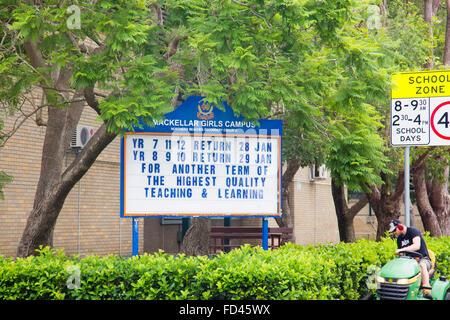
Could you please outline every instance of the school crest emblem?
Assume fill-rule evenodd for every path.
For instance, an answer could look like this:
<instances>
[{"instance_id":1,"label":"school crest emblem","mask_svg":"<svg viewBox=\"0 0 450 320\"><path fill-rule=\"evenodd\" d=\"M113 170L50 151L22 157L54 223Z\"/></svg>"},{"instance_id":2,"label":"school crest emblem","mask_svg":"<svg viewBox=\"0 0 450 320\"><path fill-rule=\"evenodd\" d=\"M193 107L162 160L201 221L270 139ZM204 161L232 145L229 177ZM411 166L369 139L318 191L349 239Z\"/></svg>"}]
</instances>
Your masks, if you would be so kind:
<instances>
[{"instance_id":1,"label":"school crest emblem","mask_svg":"<svg viewBox=\"0 0 450 320\"><path fill-rule=\"evenodd\" d=\"M213 105L208 102L200 101L198 105L198 109L197 116L199 119L206 120L212 119L214 117L213 106Z\"/></svg>"}]
</instances>

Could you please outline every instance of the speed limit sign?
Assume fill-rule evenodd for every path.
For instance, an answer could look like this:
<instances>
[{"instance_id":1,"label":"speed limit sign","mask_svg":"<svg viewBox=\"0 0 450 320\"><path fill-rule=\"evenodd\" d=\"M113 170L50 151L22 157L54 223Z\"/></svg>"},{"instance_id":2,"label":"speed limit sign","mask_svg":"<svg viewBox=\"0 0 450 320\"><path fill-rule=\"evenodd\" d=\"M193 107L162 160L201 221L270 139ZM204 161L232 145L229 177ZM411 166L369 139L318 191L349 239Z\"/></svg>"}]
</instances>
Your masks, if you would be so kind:
<instances>
[{"instance_id":1,"label":"speed limit sign","mask_svg":"<svg viewBox=\"0 0 450 320\"><path fill-rule=\"evenodd\" d=\"M440 104L435 108L431 114L430 123L433 131L435 135L441 139L450 140L450 127L449 123L450 123L449 117L450 109L450 101L445 101Z\"/></svg>"},{"instance_id":2,"label":"speed limit sign","mask_svg":"<svg viewBox=\"0 0 450 320\"><path fill-rule=\"evenodd\" d=\"M430 71L399 73L392 74L391 118L391 144L394 146L437 146L450 145L450 70L443 70L441 71Z\"/></svg>"}]
</instances>

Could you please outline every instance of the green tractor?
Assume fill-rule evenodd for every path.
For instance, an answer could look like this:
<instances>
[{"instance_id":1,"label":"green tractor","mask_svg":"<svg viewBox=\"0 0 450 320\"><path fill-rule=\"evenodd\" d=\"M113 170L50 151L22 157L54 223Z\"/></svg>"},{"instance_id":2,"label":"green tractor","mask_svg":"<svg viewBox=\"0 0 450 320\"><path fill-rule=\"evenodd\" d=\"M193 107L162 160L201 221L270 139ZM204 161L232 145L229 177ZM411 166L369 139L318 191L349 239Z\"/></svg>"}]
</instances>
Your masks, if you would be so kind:
<instances>
[{"instance_id":1,"label":"green tractor","mask_svg":"<svg viewBox=\"0 0 450 320\"><path fill-rule=\"evenodd\" d=\"M436 267L435 258L433 253L429 251L433 267L430 272L431 297L424 297L421 285L421 270L418 261L422 256L419 252L405 251L403 255L396 258L382 267L376 278L377 286L376 294L369 297L381 300L420 300L424 299L441 300L450 300L450 283L445 276L441 276L437 279L434 279L434 274Z\"/></svg>"}]
</instances>

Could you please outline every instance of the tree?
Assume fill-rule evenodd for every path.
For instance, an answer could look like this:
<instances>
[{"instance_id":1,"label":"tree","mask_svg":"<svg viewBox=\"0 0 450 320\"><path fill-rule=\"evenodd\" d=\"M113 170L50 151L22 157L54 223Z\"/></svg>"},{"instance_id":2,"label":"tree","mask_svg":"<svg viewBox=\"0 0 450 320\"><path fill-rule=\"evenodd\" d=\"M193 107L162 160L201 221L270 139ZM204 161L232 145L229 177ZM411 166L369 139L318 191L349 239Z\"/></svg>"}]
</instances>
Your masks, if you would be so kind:
<instances>
[{"instance_id":1,"label":"tree","mask_svg":"<svg viewBox=\"0 0 450 320\"><path fill-rule=\"evenodd\" d=\"M327 120L322 140L326 141L324 151L324 161L331 172L332 180L332 193L337 215L340 239L349 242L355 241L353 222L354 217L368 202L372 189L383 183L383 175L393 174L390 169L391 162L388 156L388 150L383 139L386 131L386 125L383 118L379 114L385 114L385 106L390 88L389 73L402 58L395 58L395 51L398 45L388 36L380 21L371 21L373 12L370 8L371 1L354 6L352 17L347 25L340 30L338 43L328 46L334 49L336 70L339 75L330 86L331 91L324 103L324 115ZM349 209L347 200L346 188L352 191L365 191L367 195L363 197ZM369 29L369 22L377 26L374 31Z\"/></svg>"},{"instance_id":2,"label":"tree","mask_svg":"<svg viewBox=\"0 0 450 320\"><path fill-rule=\"evenodd\" d=\"M139 120L149 123L150 117L157 118L170 110L178 77L177 71L171 70L170 60L176 40L179 16L168 22L165 29L157 13L157 7L153 2L137 1L118 2L102 0L82 2L75 7L80 10L70 11L68 3L57 1L36 2L2 1L0 12L3 34L1 53L2 58L0 77L2 85L1 100L14 110L31 90L42 90L44 103L48 118L42 156L41 170L33 207L28 218L17 252L20 257L32 255L40 245L52 245L53 229L66 197L76 182L84 175L100 153L123 129L139 125ZM102 124L76 159L63 171L64 152L68 148L72 134L86 104L98 113ZM79 19L80 25L69 23L71 18Z\"/></svg>"},{"instance_id":3,"label":"tree","mask_svg":"<svg viewBox=\"0 0 450 320\"><path fill-rule=\"evenodd\" d=\"M363 105L365 112L361 112L355 116L348 115L346 119L342 119L334 124L334 136L328 148L328 156L327 165L331 168L332 182L332 193L337 215L339 231L341 241L350 242L356 241L353 223L354 218L359 211L369 202L372 191L376 185L382 183L380 176L380 171L383 175L388 173L387 165L388 159L384 154L385 150L382 137L377 130L380 124L377 120L377 113L373 107L369 105ZM344 186L353 191L358 191L362 190L367 193L351 207L348 207L347 195Z\"/></svg>"},{"instance_id":4,"label":"tree","mask_svg":"<svg viewBox=\"0 0 450 320\"><path fill-rule=\"evenodd\" d=\"M448 171L448 147L416 147L412 149L412 158L414 159L415 169L412 173L412 182L414 186L415 198L425 231L429 231L432 236L446 236L450 235L450 203L448 185L449 174ZM450 63L450 51L449 16L450 2L446 0L445 5L446 11L440 10L440 1L424 0L424 19L429 27L431 38L436 45L431 50L429 61L424 68L439 68L448 66ZM418 163L417 159L424 159ZM438 23L441 21L445 21L445 23Z\"/></svg>"},{"instance_id":5,"label":"tree","mask_svg":"<svg viewBox=\"0 0 450 320\"><path fill-rule=\"evenodd\" d=\"M342 185L337 185L332 178L332 194L336 212L339 232L340 240L348 243L356 241L355 231L353 222L355 217L362 208L368 203L368 199L365 195L360 199L353 205L350 208L348 202L348 197L346 188Z\"/></svg>"},{"instance_id":6,"label":"tree","mask_svg":"<svg viewBox=\"0 0 450 320\"><path fill-rule=\"evenodd\" d=\"M344 126L340 126L346 118L369 125L367 130L345 129L347 139L353 135L362 140L369 138L375 145L364 149L362 156L359 152L360 142L353 145L355 153L370 160L375 166L383 163L379 150L383 148L381 139L377 139L377 118L366 104L370 101L384 99L389 82L386 71L376 67L380 59L380 44L367 37L366 29L360 27L360 19L366 6L352 1L331 1L324 3L301 1L262 4L256 1L239 2L233 1L226 4L211 4L198 13L197 18L203 23L204 27L197 29L197 38L209 40L196 47L202 48L202 61L211 61L201 68L215 77L209 78L209 86L217 85L217 79L226 78L232 80L226 88L220 87L218 91L233 100L235 104L244 101L247 107L254 105L253 109L258 110L257 105L269 106L267 116L276 116L284 120L283 156L286 161L283 177L283 217L276 220L280 226L294 226L289 204L289 185L298 169L303 166L326 162L326 150L334 145L339 136L343 136ZM360 184L380 181L376 174L367 175L368 170L372 173L378 169L363 169L367 162L358 163L355 157L352 168L357 170ZM332 174L341 185L347 181L354 184L354 177L341 174L338 170L346 166L340 161L342 157L337 156L326 163L333 167ZM237 50L243 48L252 61L242 71L242 63L223 66ZM189 232L195 239L206 231L205 223L197 225L200 219L193 223ZM239 99L228 94L236 84L241 88L236 92L251 91ZM220 49L219 60L211 48ZM243 36L236 23L246 30ZM265 116L259 111L254 117ZM216 44L228 43L226 47ZM343 147L341 154L346 152ZM225 70L228 74L222 75Z\"/></svg>"},{"instance_id":7,"label":"tree","mask_svg":"<svg viewBox=\"0 0 450 320\"><path fill-rule=\"evenodd\" d=\"M336 40L336 32L347 20L350 14L351 1L330 1L325 4L314 1L282 1L267 3L253 1L240 1L204 3L189 19L190 24L196 24L193 46L198 50L198 65L202 72L197 83L208 96L225 98L235 109L242 110L249 119L272 117L285 119L283 155L287 163L287 169L283 175L283 217L277 220L281 226L292 226L293 222L289 209L288 196L289 182L300 166L308 162L291 155L300 152L305 155L305 145L309 144L311 153L314 154L314 143L306 138L316 135L311 129L319 127L320 108L330 89L328 87L331 81L336 78L335 64L325 45ZM200 239L207 231L207 221L203 218L194 220L187 233L184 242ZM207 254L207 246L203 245L204 250L199 252L189 249L185 253ZM300 135L302 146L290 141L297 141ZM194 247L183 243L183 248Z\"/></svg>"},{"instance_id":8,"label":"tree","mask_svg":"<svg viewBox=\"0 0 450 320\"><path fill-rule=\"evenodd\" d=\"M285 137L287 168L283 177L283 185L287 187L290 181L284 178L291 178L298 168L309 165L326 163L332 177L332 185L340 236L343 241L354 241L353 218L368 200L364 198L352 208L348 208L345 185L358 190L367 183L374 184L380 181L377 170L384 168L383 141L378 137L379 121L376 112L369 104L385 99L385 93L389 82L383 61L382 49L383 37L376 38L368 35L369 33L363 22L367 20L368 2L351 3L352 15L346 18L333 35L329 35L319 42L314 43L317 52L314 56L314 61L308 61L309 70L314 70L313 87L317 95L305 96L310 105L317 108L308 117L313 123L301 122L305 117L301 110L287 110L285 117L285 125L287 133ZM284 192L285 202L288 198ZM361 147L366 143L368 148Z\"/></svg>"},{"instance_id":9,"label":"tree","mask_svg":"<svg viewBox=\"0 0 450 320\"><path fill-rule=\"evenodd\" d=\"M386 19L390 37L399 43L396 56L399 71L409 71L424 68L441 68L440 56L444 56L444 65L446 60L447 47L444 48L444 42L448 43L447 38L443 39L443 25L438 17L440 0L426 0L406 3L399 1L393 1L389 3L390 18ZM448 194L446 172L446 167L448 150L436 148L414 147L411 165L411 173L413 180L415 192L415 197L425 229L433 235L441 235L442 230L448 230ZM384 235L390 220L401 216L400 207L404 185L404 174L402 166L404 160L399 149L389 148L392 175L382 175L383 184L373 188L367 195L378 220L377 239ZM385 12L389 11L385 3ZM387 131L385 135L387 141L388 137Z\"/></svg>"},{"instance_id":10,"label":"tree","mask_svg":"<svg viewBox=\"0 0 450 320\"><path fill-rule=\"evenodd\" d=\"M380 5L385 16L383 27L378 32L383 34L390 39L385 47L385 57L392 60L387 62L391 67L389 72L408 71L421 68L428 63L435 62L431 57L434 39L430 37L430 26L424 20L419 10L413 2L395 1L389 1L389 8L386 1ZM383 116L383 125L385 129L381 134L385 140L386 149L385 154L389 159L387 172L380 172L381 183L370 186L370 191L365 192L371 206L377 218L378 225L376 238L379 240L385 233L391 220L402 215L400 211L404 187L403 153L401 149L389 147L389 113L390 99L388 95L383 103L376 104L377 109ZM411 165L411 172L419 166L425 158L421 158Z\"/></svg>"},{"instance_id":11,"label":"tree","mask_svg":"<svg viewBox=\"0 0 450 320\"><path fill-rule=\"evenodd\" d=\"M441 147L435 147L422 150L415 148L413 157L424 157L426 153L426 160L421 163L412 174L416 201L425 230L430 232L430 235L438 237L443 236L448 236L450 233L450 199L448 186L449 174L449 148Z\"/></svg>"},{"instance_id":12,"label":"tree","mask_svg":"<svg viewBox=\"0 0 450 320\"><path fill-rule=\"evenodd\" d=\"M313 50L316 43L332 40L335 31L349 15L350 0L336 0L324 3L313 1L283 1L264 4L259 1L220 1L211 3L202 1L149 1L139 0L123 2L102 0L81 2L73 6L61 1L30 1L24 2L4 0L0 10L0 19L4 32L2 40L0 77L2 84L1 100L13 111L32 90L42 90L43 102L39 108L47 113L46 133L43 148L40 176L33 206L17 251L18 256L31 255L41 245L51 245L55 224L66 197L74 185L88 170L102 150L125 129L144 124L151 125L150 119L159 119L174 107L178 95L200 94L220 107L220 100L226 100L236 112L250 119L271 117L274 105L297 109L299 115L303 114L302 122L313 126L315 122L309 115L316 113L319 105L311 105L306 96L319 97L317 84L325 83L314 74L317 68L307 72L319 56L329 67L334 64L321 57L322 52ZM78 156L67 168L63 170L63 156L81 114L86 105L98 113L101 126Z\"/></svg>"},{"instance_id":13,"label":"tree","mask_svg":"<svg viewBox=\"0 0 450 320\"><path fill-rule=\"evenodd\" d=\"M412 175L416 200L419 211L425 230L430 232L431 235L437 237L450 235L450 197L448 188L449 172L449 147L433 147L428 149L418 148L413 148L413 158L422 157L423 159L423 154L427 154L426 160L421 163ZM437 57L443 56L443 65L447 67L450 63L450 1L445 1L446 9L445 30L442 29L443 24L436 26L437 32L437 38L436 42L440 44L437 48L434 53ZM431 23L436 16L437 18L440 1L433 1L432 6L429 1L425 1L424 18L431 25L430 30L433 25ZM430 7L434 8L430 13ZM444 40L441 40L442 36L444 34Z\"/></svg>"}]
</instances>

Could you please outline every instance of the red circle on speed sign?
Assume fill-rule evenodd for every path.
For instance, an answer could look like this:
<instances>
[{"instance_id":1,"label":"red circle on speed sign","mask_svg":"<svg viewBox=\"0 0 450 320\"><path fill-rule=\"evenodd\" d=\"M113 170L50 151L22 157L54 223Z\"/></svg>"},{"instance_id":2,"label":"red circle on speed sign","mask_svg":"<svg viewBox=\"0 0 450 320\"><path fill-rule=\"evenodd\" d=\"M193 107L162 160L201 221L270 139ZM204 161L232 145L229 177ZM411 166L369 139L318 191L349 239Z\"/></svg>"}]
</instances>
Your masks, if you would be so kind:
<instances>
[{"instance_id":1,"label":"red circle on speed sign","mask_svg":"<svg viewBox=\"0 0 450 320\"><path fill-rule=\"evenodd\" d=\"M446 101L438 105L434 110L430 118L431 125L432 129L435 133L435 134L441 138L446 140L450 140L450 136L447 136L439 132L438 131L435 126L434 122L434 118L438 110L447 105L450 105L450 101ZM448 126L448 121L449 121L448 117L449 117L447 113L446 129ZM439 121L441 121L440 119Z\"/></svg>"}]
</instances>

